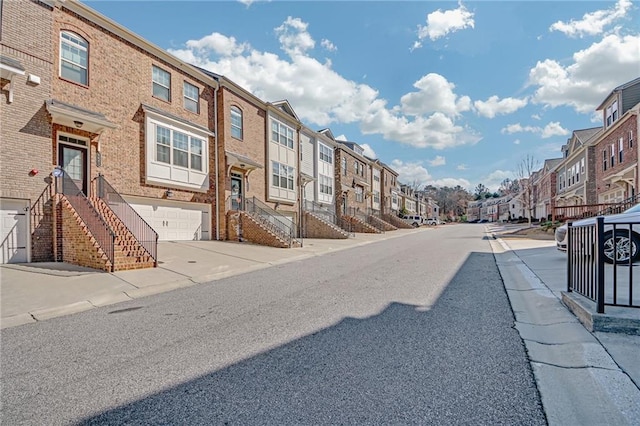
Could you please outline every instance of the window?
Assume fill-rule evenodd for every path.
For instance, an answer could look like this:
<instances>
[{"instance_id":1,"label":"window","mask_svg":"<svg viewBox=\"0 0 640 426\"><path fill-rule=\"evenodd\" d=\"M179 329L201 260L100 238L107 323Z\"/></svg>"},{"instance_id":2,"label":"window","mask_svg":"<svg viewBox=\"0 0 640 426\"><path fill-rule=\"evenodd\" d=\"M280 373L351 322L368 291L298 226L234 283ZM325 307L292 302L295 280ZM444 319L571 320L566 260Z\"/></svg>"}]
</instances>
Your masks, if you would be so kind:
<instances>
[{"instance_id":1,"label":"window","mask_svg":"<svg viewBox=\"0 0 640 426\"><path fill-rule=\"evenodd\" d=\"M607 149L603 150L603 171L606 171L607 169Z\"/></svg>"},{"instance_id":2,"label":"window","mask_svg":"<svg viewBox=\"0 0 640 426\"><path fill-rule=\"evenodd\" d=\"M630 130L628 136L628 142L629 148L633 148L633 130Z\"/></svg>"},{"instance_id":3,"label":"window","mask_svg":"<svg viewBox=\"0 0 640 426\"><path fill-rule=\"evenodd\" d=\"M319 175L319 181L320 193L330 195L334 194L333 193L333 182L331 178L327 176L323 175Z\"/></svg>"},{"instance_id":4,"label":"window","mask_svg":"<svg viewBox=\"0 0 640 426\"><path fill-rule=\"evenodd\" d=\"M619 163L623 163L623 149L624 151L623 137L619 138L618 149L618 161Z\"/></svg>"},{"instance_id":5,"label":"window","mask_svg":"<svg viewBox=\"0 0 640 426\"><path fill-rule=\"evenodd\" d=\"M156 139L156 161L181 167L188 168L199 171L203 171L203 167L202 162L204 141L179 131L158 125L155 126Z\"/></svg>"},{"instance_id":6,"label":"window","mask_svg":"<svg viewBox=\"0 0 640 426\"><path fill-rule=\"evenodd\" d=\"M346 157L343 157L341 160L341 166L343 174L344 175L346 176L347 174L347 161Z\"/></svg>"},{"instance_id":7,"label":"window","mask_svg":"<svg viewBox=\"0 0 640 426\"><path fill-rule=\"evenodd\" d=\"M325 162L328 163L332 163L333 161L333 154L332 149L324 145L320 144L320 160Z\"/></svg>"},{"instance_id":8,"label":"window","mask_svg":"<svg viewBox=\"0 0 640 426\"><path fill-rule=\"evenodd\" d=\"M170 94L171 78L169 73L154 65L152 68L153 92L153 96L166 101L170 102Z\"/></svg>"},{"instance_id":9,"label":"window","mask_svg":"<svg viewBox=\"0 0 640 426\"><path fill-rule=\"evenodd\" d=\"M380 175L376 173L374 173L373 179L375 180L373 181L380 182Z\"/></svg>"},{"instance_id":10,"label":"window","mask_svg":"<svg viewBox=\"0 0 640 426\"><path fill-rule=\"evenodd\" d=\"M271 129L272 141L278 143L287 147L293 150L293 130L289 127L277 121L272 119Z\"/></svg>"},{"instance_id":11,"label":"window","mask_svg":"<svg viewBox=\"0 0 640 426\"><path fill-rule=\"evenodd\" d=\"M184 108L190 111L195 113L199 113L199 88L185 81L183 86L184 98Z\"/></svg>"},{"instance_id":12,"label":"window","mask_svg":"<svg viewBox=\"0 0 640 426\"><path fill-rule=\"evenodd\" d=\"M606 127L608 127L612 125L617 119L618 115L618 105L616 100L615 102L606 109Z\"/></svg>"},{"instance_id":13,"label":"window","mask_svg":"<svg viewBox=\"0 0 640 426\"><path fill-rule=\"evenodd\" d=\"M61 31L60 62L60 76L65 79L79 83L79 84L88 85L88 44L86 40L76 34L66 31Z\"/></svg>"},{"instance_id":14,"label":"window","mask_svg":"<svg viewBox=\"0 0 640 426\"><path fill-rule=\"evenodd\" d=\"M616 145L612 144L610 146L610 165L613 169L613 167L615 163L615 146Z\"/></svg>"},{"instance_id":15,"label":"window","mask_svg":"<svg viewBox=\"0 0 640 426\"><path fill-rule=\"evenodd\" d=\"M364 192L362 187L358 186L356 186L355 189L355 194L356 202L363 202L364 200Z\"/></svg>"},{"instance_id":16,"label":"window","mask_svg":"<svg viewBox=\"0 0 640 426\"><path fill-rule=\"evenodd\" d=\"M585 172L585 159L583 159L585 158L581 159L581 173L584 174Z\"/></svg>"},{"instance_id":17,"label":"window","mask_svg":"<svg viewBox=\"0 0 640 426\"><path fill-rule=\"evenodd\" d=\"M380 203L380 192L376 190L375 189L373 196L373 201L376 203Z\"/></svg>"},{"instance_id":18,"label":"window","mask_svg":"<svg viewBox=\"0 0 640 426\"><path fill-rule=\"evenodd\" d=\"M293 181L294 171L293 167L288 166L277 162L272 162L272 172L273 186L293 190Z\"/></svg>"},{"instance_id":19,"label":"window","mask_svg":"<svg viewBox=\"0 0 640 426\"><path fill-rule=\"evenodd\" d=\"M230 110L231 118L231 133L232 137L239 139L243 139L243 120L242 111L238 107L232 106Z\"/></svg>"}]
</instances>

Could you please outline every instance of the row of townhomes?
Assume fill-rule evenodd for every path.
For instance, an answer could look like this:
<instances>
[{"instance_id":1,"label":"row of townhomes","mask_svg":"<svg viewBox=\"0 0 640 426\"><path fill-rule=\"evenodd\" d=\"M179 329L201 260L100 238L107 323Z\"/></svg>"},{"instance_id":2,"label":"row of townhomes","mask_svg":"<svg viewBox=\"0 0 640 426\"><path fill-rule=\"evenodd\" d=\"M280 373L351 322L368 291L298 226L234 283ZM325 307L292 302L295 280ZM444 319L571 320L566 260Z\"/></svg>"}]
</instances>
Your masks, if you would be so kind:
<instances>
[{"instance_id":1,"label":"row of townhomes","mask_svg":"<svg viewBox=\"0 0 640 426\"><path fill-rule=\"evenodd\" d=\"M638 190L640 186L640 169L639 165L640 149L637 138L640 127L638 117L640 110L640 77L613 89L595 110L602 118L602 126L573 131L566 144L562 146L562 157L545 160L541 168L533 173L521 183L522 192L517 195L468 203L468 220L503 221L531 217L536 220L565 220L619 211L639 201Z\"/></svg>"},{"instance_id":2,"label":"row of townhomes","mask_svg":"<svg viewBox=\"0 0 640 426\"><path fill-rule=\"evenodd\" d=\"M187 64L76 0L27 0L0 2L1 80L2 100L0 169L1 263L18 262L63 261L110 271L157 266L157 240L235 240L280 247L299 247L301 237L326 238L348 238L358 232L383 232L409 226L396 215L402 210L432 216L438 206L401 186L396 171L377 159L367 158L359 144L337 140L329 129L313 130L302 123L287 100L268 102L258 98L224 76Z\"/></svg>"}]
</instances>

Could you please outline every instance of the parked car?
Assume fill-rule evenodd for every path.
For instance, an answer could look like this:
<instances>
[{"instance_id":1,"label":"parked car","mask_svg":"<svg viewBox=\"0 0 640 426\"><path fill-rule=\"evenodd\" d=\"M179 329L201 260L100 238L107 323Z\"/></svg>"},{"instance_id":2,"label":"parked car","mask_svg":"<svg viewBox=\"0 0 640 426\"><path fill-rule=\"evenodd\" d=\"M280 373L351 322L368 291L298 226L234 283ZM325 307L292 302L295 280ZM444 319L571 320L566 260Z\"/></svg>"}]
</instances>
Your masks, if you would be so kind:
<instances>
[{"instance_id":1,"label":"parked car","mask_svg":"<svg viewBox=\"0 0 640 426\"><path fill-rule=\"evenodd\" d=\"M401 219L415 227L419 227L420 226L424 223L424 219L422 216L418 215L400 215Z\"/></svg>"},{"instance_id":2,"label":"parked car","mask_svg":"<svg viewBox=\"0 0 640 426\"><path fill-rule=\"evenodd\" d=\"M619 214L604 216L605 230L604 251L606 263L613 263L615 252L615 258L617 263L621 263L628 262L630 255L632 263L640 258L640 203ZM559 251L567 252L568 236L568 225L564 224L556 229L555 234L556 246ZM588 218L573 222L573 226L586 225L595 223L595 218ZM616 227L616 234L614 239L613 232L613 224L622 224ZM629 226L625 223L632 223L631 238L629 238Z\"/></svg>"},{"instance_id":3,"label":"parked car","mask_svg":"<svg viewBox=\"0 0 640 426\"><path fill-rule=\"evenodd\" d=\"M435 226L440 224L439 220L436 218L429 218L431 219L426 219L426 224L430 226Z\"/></svg>"}]
</instances>

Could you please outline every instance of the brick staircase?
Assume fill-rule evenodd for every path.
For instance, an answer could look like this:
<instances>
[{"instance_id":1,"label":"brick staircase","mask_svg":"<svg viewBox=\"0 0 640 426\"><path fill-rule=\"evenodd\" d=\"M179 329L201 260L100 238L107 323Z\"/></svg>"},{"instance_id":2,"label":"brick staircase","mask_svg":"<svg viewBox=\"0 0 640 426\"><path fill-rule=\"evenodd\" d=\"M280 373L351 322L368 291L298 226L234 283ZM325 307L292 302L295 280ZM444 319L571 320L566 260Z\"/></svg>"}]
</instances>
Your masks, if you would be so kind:
<instances>
[{"instance_id":1,"label":"brick staircase","mask_svg":"<svg viewBox=\"0 0 640 426\"><path fill-rule=\"evenodd\" d=\"M333 223L325 219L324 215L308 211L304 213L304 227L305 237L310 238L339 239L345 239L350 238L351 234Z\"/></svg>"},{"instance_id":2,"label":"brick staircase","mask_svg":"<svg viewBox=\"0 0 640 426\"><path fill-rule=\"evenodd\" d=\"M280 248L301 247L301 243L297 240L293 239L290 244L287 239L277 233L258 215L253 215L244 211L229 211L227 215L228 233L229 240L246 241L256 244Z\"/></svg>"},{"instance_id":3,"label":"brick staircase","mask_svg":"<svg viewBox=\"0 0 640 426\"><path fill-rule=\"evenodd\" d=\"M369 215L368 218L369 223L379 229L383 231L393 231L398 229L399 228L390 223L374 215Z\"/></svg>"},{"instance_id":4,"label":"brick staircase","mask_svg":"<svg viewBox=\"0 0 640 426\"><path fill-rule=\"evenodd\" d=\"M96 235L92 235L88 225L64 195L61 200L62 208L63 249L62 260L71 263L103 270L110 272L115 271L148 268L155 267L155 262L149 254L139 243L118 217L113 212L108 205L98 198L84 199L80 202L87 204L87 208L91 210L91 219L84 217L88 220L94 220L106 223L114 235L113 242L113 263L109 258L108 254L104 251L109 249L101 246Z\"/></svg>"},{"instance_id":5,"label":"brick staircase","mask_svg":"<svg viewBox=\"0 0 640 426\"><path fill-rule=\"evenodd\" d=\"M125 270L151 268L155 266L155 261L147 251L138 241L116 214L112 210L102 199L95 197L89 197L90 200L96 210L100 213L102 217L115 233L114 266L114 271Z\"/></svg>"},{"instance_id":6,"label":"brick staircase","mask_svg":"<svg viewBox=\"0 0 640 426\"><path fill-rule=\"evenodd\" d=\"M410 224L404 221L398 217L393 214L384 214L382 217L384 221L385 221L400 229L413 229L414 227Z\"/></svg>"},{"instance_id":7,"label":"brick staircase","mask_svg":"<svg viewBox=\"0 0 640 426\"><path fill-rule=\"evenodd\" d=\"M383 231L368 223L362 220L355 216L343 215L341 218L342 221L341 226L345 229L350 229L354 232L361 233L383 233Z\"/></svg>"}]
</instances>

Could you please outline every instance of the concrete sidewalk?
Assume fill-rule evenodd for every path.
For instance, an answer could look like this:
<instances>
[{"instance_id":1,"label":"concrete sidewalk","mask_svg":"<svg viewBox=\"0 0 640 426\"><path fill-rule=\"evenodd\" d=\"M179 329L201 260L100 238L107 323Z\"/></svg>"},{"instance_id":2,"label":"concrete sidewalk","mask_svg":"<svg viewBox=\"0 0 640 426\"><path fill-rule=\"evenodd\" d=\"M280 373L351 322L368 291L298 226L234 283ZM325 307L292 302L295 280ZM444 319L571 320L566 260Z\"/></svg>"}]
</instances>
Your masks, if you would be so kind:
<instances>
[{"instance_id":1,"label":"concrete sidewalk","mask_svg":"<svg viewBox=\"0 0 640 426\"><path fill-rule=\"evenodd\" d=\"M566 288L566 255L555 250L555 241L543 241L520 238L509 238L500 234L500 228L489 228L489 234L496 238L491 243L516 320L515 325L525 343L549 425L600 425L604 424L627 425L640 424L640 336L615 333L589 332L562 301L562 293ZM640 311L628 308L624 314L640 318Z\"/></svg>"},{"instance_id":2,"label":"concrete sidewalk","mask_svg":"<svg viewBox=\"0 0 640 426\"><path fill-rule=\"evenodd\" d=\"M236 242L202 241L161 242L158 246L158 256L161 260L157 268L109 273L64 263L40 263L0 265L0 328L11 327L84 311L91 309L220 279L279 264L303 259L387 239L400 237L417 232L429 232L429 228L423 227L418 229L402 229L381 234L357 234L354 238L334 240L322 239L304 239L302 248L283 249Z\"/></svg>"}]
</instances>

